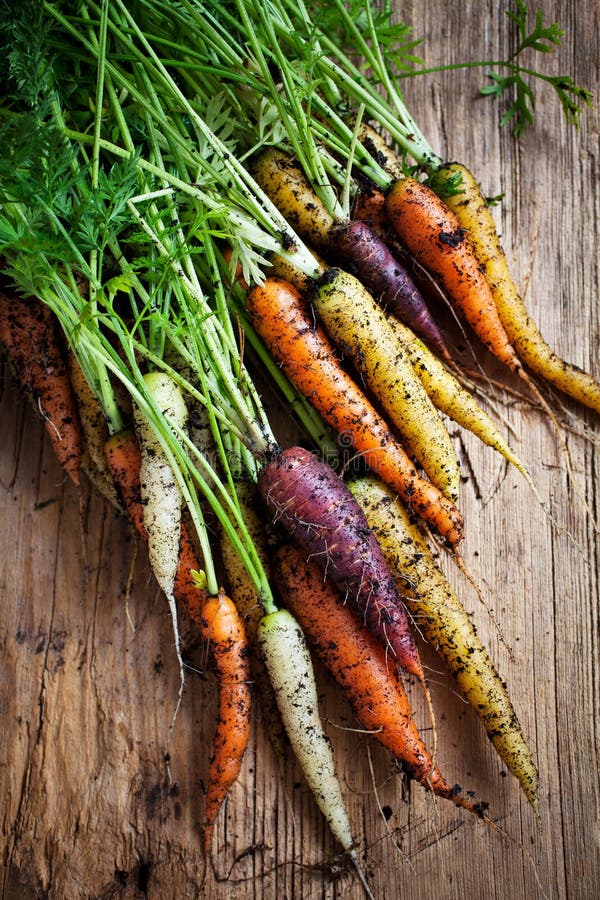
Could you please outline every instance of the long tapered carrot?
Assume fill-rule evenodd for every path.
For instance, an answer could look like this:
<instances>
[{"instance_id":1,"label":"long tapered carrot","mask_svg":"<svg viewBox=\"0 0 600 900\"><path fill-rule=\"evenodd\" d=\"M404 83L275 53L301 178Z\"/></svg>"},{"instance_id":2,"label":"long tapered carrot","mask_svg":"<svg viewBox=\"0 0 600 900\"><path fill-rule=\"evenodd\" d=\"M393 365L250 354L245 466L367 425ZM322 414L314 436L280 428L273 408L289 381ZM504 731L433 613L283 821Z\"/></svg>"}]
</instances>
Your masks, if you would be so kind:
<instances>
[{"instance_id":1,"label":"long tapered carrot","mask_svg":"<svg viewBox=\"0 0 600 900\"><path fill-rule=\"evenodd\" d=\"M355 276L341 269L332 267L327 270L319 282L319 289L311 295L312 304L326 331L370 392L389 423L398 431L412 457L416 459L433 483L454 502L458 501L460 478L458 462L450 436L437 410L431 401L388 317L369 292Z\"/></svg>"},{"instance_id":2,"label":"long tapered carrot","mask_svg":"<svg viewBox=\"0 0 600 900\"><path fill-rule=\"evenodd\" d=\"M349 483L349 488L360 504L388 562L404 593L406 603L422 634L445 661L462 691L480 718L499 755L519 781L534 811L538 814L538 774L505 684L499 676L464 607L439 568L419 528L412 522L396 496L377 480L370 477L357 479Z\"/></svg>"},{"instance_id":3,"label":"long tapered carrot","mask_svg":"<svg viewBox=\"0 0 600 900\"><path fill-rule=\"evenodd\" d=\"M455 804L481 815L486 806L465 798L460 790L446 781L419 734L404 687L393 671L384 648L362 624L329 582L323 579L320 567L313 561L308 560L299 548L291 544L277 549L274 560L274 576L284 602L298 620L316 652L343 690L361 726L368 731L400 761L411 777L438 796L452 800Z\"/></svg>"},{"instance_id":4,"label":"long tapered carrot","mask_svg":"<svg viewBox=\"0 0 600 900\"><path fill-rule=\"evenodd\" d=\"M418 259L438 277L448 296L487 348L525 382L553 424L568 471L574 477L568 448L562 436L560 424L554 411L523 364L509 338L499 313L491 286L473 249L469 236L459 223L455 215L429 187L413 179L405 178L394 183L386 198L386 211L395 230ZM503 314L513 334L520 332L522 346L531 348L535 342L535 327L523 334L523 325L529 325L522 306L520 312L513 303L510 310L505 307ZM593 408L600 408L600 391L594 380L582 373L577 390L580 400ZM552 361L547 358L548 348L543 351L546 358L544 366L550 370L563 367L562 383L566 386L567 364L560 360ZM541 351L543 342L539 341L537 351Z\"/></svg>"},{"instance_id":5,"label":"long tapered carrot","mask_svg":"<svg viewBox=\"0 0 600 900\"><path fill-rule=\"evenodd\" d=\"M350 439L352 445L374 472L398 492L413 511L422 518L454 547L461 541L464 526L460 510L431 483L419 475L402 447L394 437L385 421L377 413L356 384L340 366L330 342L311 316L298 291L286 281L269 277L263 284L254 286L247 294L247 311L256 330L286 373L338 434Z\"/></svg>"},{"instance_id":6,"label":"long tapered carrot","mask_svg":"<svg viewBox=\"0 0 600 900\"><path fill-rule=\"evenodd\" d=\"M141 452L134 431L130 429L125 429L107 439L104 450L108 468L111 474L120 503L143 542L147 544L147 533L144 523L144 508L141 495L140 480ZM179 557L173 592L176 600L182 605L195 625L200 625L200 611L204 596L190 572L201 570L201 565L188 530L183 522L181 526Z\"/></svg>"},{"instance_id":7,"label":"long tapered carrot","mask_svg":"<svg viewBox=\"0 0 600 900\"><path fill-rule=\"evenodd\" d=\"M523 363L534 372L574 399L600 413L600 384L589 374L561 359L547 344L529 314L512 278L490 209L473 174L464 165L457 163L448 163L437 170L431 177L429 182L434 190L442 192L449 180L460 176L460 187L448 195L443 194L445 202L454 213L461 226L469 236L476 257L489 283L499 317L510 340Z\"/></svg>"},{"instance_id":8,"label":"long tapered carrot","mask_svg":"<svg viewBox=\"0 0 600 900\"><path fill-rule=\"evenodd\" d=\"M533 489L537 493L529 473L499 432L493 422L474 398L434 354L402 323L391 315L388 320L391 327L402 343L410 360L426 391L438 410L446 414L460 425L474 434L483 442L500 453L521 472Z\"/></svg>"},{"instance_id":9,"label":"long tapered carrot","mask_svg":"<svg viewBox=\"0 0 600 900\"><path fill-rule=\"evenodd\" d=\"M392 227L416 258L437 277L450 299L490 352L515 372L521 372L521 364L500 320L490 287L473 252L468 236L461 227L456 217L428 186L412 178L404 177L394 182L386 197L386 211Z\"/></svg>"},{"instance_id":10,"label":"long tapered carrot","mask_svg":"<svg viewBox=\"0 0 600 900\"><path fill-rule=\"evenodd\" d=\"M375 900L359 862L355 841L339 781L336 775L332 745L325 732L320 718L317 689L311 657L303 631L294 616L287 609L275 609L263 617L259 624L257 636L273 686L279 707L294 753L317 804L327 821L333 835L343 848L354 866L367 897Z\"/></svg>"},{"instance_id":11,"label":"long tapered carrot","mask_svg":"<svg viewBox=\"0 0 600 900\"><path fill-rule=\"evenodd\" d=\"M31 397L43 420L54 451L64 471L78 484L83 451L83 436L76 402L70 381L67 365L58 341L54 319L50 308L34 298L23 298L6 294L0 290L0 341L5 347L16 376L22 386Z\"/></svg>"},{"instance_id":12,"label":"long tapered carrot","mask_svg":"<svg viewBox=\"0 0 600 900\"><path fill-rule=\"evenodd\" d=\"M207 597L203 603L200 620L203 637L208 641L217 675L219 690L218 713L205 802L205 815L203 833L204 854L209 855L217 816L227 794L239 775L243 758L250 736L250 715L251 705L250 672L247 640L242 620L232 600L221 589L217 597Z\"/></svg>"},{"instance_id":13,"label":"long tapered carrot","mask_svg":"<svg viewBox=\"0 0 600 900\"><path fill-rule=\"evenodd\" d=\"M386 242L365 221L353 221L336 229L337 244L346 268L361 280L385 310L394 314L404 321L431 346L434 351L447 361L451 362L451 357L438 326L425 303L424 297L408 270Z\"/></svg>"}]
</instances>

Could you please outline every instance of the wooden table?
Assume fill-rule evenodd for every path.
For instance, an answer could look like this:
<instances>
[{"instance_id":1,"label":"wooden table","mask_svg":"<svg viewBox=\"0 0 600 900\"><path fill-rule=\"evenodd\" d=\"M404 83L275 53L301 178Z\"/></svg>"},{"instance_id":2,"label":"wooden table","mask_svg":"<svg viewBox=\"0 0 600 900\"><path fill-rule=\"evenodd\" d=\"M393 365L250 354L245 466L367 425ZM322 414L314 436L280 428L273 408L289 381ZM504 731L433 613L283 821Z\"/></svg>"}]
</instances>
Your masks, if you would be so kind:
<instances>
[{"instance_id":1,"label":"wooden table","mask_svg":"<svg viewBox=\"0 0 600 900\"><path fill-rule=\"evenodd\" d=\"M4 372L1 382L0 529L1 662L0 807L4 898L153 898L360 898L363 893L351 874L341 873L337 850L291 759L282 778L258 719L242 772L218 821L211 869L206 875L201 861L199 831L216 704L215 684L206 667L205 651L188 628L183 635L189 667L183 704L165 762L165 742L179 684L168 609L126 524L85 481L79 492L61 476L40 424ZM464 560L484 592L494 617L480 604L470 586L443 560L508 686L541 770L541 836L517 785L500 764L474 715L457 695L442 664L425 648L437 715L439 761L448 776L486 799L506 838L447 803L437 801L393 770L388 756L358 731L340 694L317 665L322 706L365 867L377 898L424 900L600 897L598 793L598 538L590 518L600 512L599 418L564 400L556 408L569 427L563 434L572 460L570 478L548 419L527 402L499 393L495 407L550 511L545 513L522 478L469 436L452 430L465 475L461 501L467 521ZM409 105L436 150L475 169L487 195L505 195L495 212L515 277L548 341L565 357L600 376L600 320L598 298L598 107L585 112L579 132L566 125L550 90L540 87L536 127L517 144L507 129L498 129L499 108L477 95L482 70L427 77L405 85ZM506 2L461 3L423 0L398 5L404 18L425 41L422 52L427 64L507 55ZM554 57L535 60L553 73L570 72L577 82L598 90L598 5L562 0L543 4L548 21L558 18L570 37ZM411 694L425 735L428 720L417 688ZM283 434L288 433L280 408L274 407ZM505 377L486 360L486 372Z\"/></svg>"}]
</instances>

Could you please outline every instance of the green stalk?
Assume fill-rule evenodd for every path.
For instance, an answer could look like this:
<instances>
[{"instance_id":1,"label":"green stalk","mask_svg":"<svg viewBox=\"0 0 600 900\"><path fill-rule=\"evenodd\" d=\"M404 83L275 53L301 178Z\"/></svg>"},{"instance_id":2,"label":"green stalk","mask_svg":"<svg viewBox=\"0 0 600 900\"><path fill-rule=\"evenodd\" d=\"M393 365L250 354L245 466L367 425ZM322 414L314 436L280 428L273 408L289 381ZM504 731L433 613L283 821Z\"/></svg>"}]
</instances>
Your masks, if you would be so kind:
<instances>
[{"instance_id":1,"label":"green stalk","mask_svg":"<svg viewBox=\"0 0 600 900\"><path fill-rule=\"evenodd\" d=\"M247 12L247 0L236 0L236 4L261 71L263 79L271 89L269 95L271 101L276 107L295 155L306 172L318 195L326 207L336 219L344 218L344 212L330 183L319 155L316 151L310 125L310 116L304 113L303 100L310 97L310 85L300 93L295 90L293 73L281 49L272 21L265 13L262 3L253 3L254 11L265 33L266 41L260 40ZM279 92L275 87L262 46L269 47L282 79L286 102L283 102Z\"/></svg>"}]
</instances>

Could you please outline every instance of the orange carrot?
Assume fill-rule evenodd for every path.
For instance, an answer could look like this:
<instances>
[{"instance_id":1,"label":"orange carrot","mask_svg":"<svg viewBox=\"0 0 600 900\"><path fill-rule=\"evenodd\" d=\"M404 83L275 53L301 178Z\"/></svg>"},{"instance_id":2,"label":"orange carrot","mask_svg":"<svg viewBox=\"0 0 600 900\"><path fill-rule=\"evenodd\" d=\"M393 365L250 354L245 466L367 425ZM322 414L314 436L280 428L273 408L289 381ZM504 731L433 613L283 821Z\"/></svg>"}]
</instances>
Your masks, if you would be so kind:
<instances>
[{"instance_id":1,"label":"orange carrot","mask_svg":"<svg viewBox=\"0 0 600 900\"><path fill-rule=\"evenodd\" d=\"M230 788L238 777L250 734L250 720L251 700L248 646L242 621L234 604L221 589L217 597L207 597L203 605L201 619L202 634L210 645L219 685L219 709L213 747L205 805L205 817L203 838L204 852L209 855L216 818Z\"/></svg>"},{"instance_id":2,"label":"orange carrot","mask_svg":"<svg viewBox=\"0 0 600 900\"><path fill-rule=\"evenodd\" d=\"M132 429L125 429L109 438L105 445L105 454L108 468L111 474L120 503L143 542L147 543L148 538L144 522L144 509L141 497L140 478L141 453L135 434ZM201 566L187 528L182 522L180 538L179 561L173 591L174 597L185 609L189 617L196 625L200 625L200 610L204 596L192 578L191 571L199 571Z\"/></svg>"},{"instance_id":3,"label":"orange carrot","mask_svg":"<svg viewBox=\"0 0 600 900\"><path fill-rule=\"evenodd\" d=\"M260 710L261 718L275 754L282 777L287 770L289 743L277 704L276 698L260 648L257 636L259 625L265 613L264 606L255 584L226 531L222 529L220 535L220 549L227 582L228 592L243 620L250 648L250 664L257 706ZM260 513L256 486L247 482L237 482L236 487L237 498L243 520L266 573L270 571L270 554L264 520ZM238 533L240 528L234 524Z\"/></svg>"},{"instance_id":4,"label":"orange carrot","mask_svg":"<svg viewBox=\"0 0 600 900\"><path fill-rule=\"evenodd\" d=\"M235 266L233 264L233 249L229 246L224 246L221 251L225 265L229 268L231 281L236 283L240 286L242 290L247 291L249 286L243 275L243 268L240 261L236 259Z\"/></svg>"},{"instance_id":5,"label":"orange carrot","mask_svg":"<svg viewBox=\"0 0 600 900\"><path fill-rule=\"evenodd\" d=\"M468 238L455 216L430 188L414 179L406 177L395 182L386 197L386 211L393 228L418 261L435 275L450 299L487 348L512 370L521 374L521 364L500 320L489 284L479 265Z\"/></svg>"},{"instance_id":6,"label":"orange carrot","mask_svg":"<svg viewBox=\"0 0 600 900\"><path fill-rule=\"evenodd\" d=\"M445 197L445 201L455 214L460 224L469 235L474 252L490 285L499 316L508 336L524 364L537 374L568 395L600 413L600 384L593 376L560 358L546 342L529 314L512 278L490 209L473 174L464 166L458 163L448 163L437 170L430 179L431 186L437 192L443 192L450 179L460 176L460 189Z\"/></svg>"},{"instance_id":7,"label":"orange carrot","mask_svg":"<svg viewBox=\"0 0 600 900\"><path fill-rule=\"evenodd\" d=\"M62 467L75 483L79 485L79 474L83 452L83 439L77 406L70 381L67 365L59 344L52 312L47 306L34 298L21 298L0 292L0 340L4 345L17 378L22 386L31 396L43 420L55 453Z\"/></svg>"},{"instance_id":8,"label":"orange carrot","mask_svg":"<svg viewBox=\"0 0 600 900\"><path fill-rule=\"evenodd\" d=\"M302 551L293 545L278 548L274 562L274 576L284 602L299 622L318 655L342 688L361 726L368 731L400 761L411 776L436 795L452 800L457 805L482 816L485 805L473 803L462 795L460 789L449 784L433 760L418 732L407 695L401 682L394 673L385 649L360 622L340 596L324 578L321 569L315 562L308 560Z\"/></svg>"},{"instance_id":9,"label":"orange carrot","mask_svg":"<svg viewBox=\"0 0 600 900\"><path fill-rule=\"evenodd\" d=\"M381 237L385 234L389 227L385 207L385 195L382 191L375 188L361 188L355 196L352 211L352 220L364 222L377 234Z\"/></svg>"},{"instance_id":10,"label":"orange carrot","mask_svg":"<svg viewBox=\"0 0 600 900\"><path fill-rule=\"evenodd\" d=\"M247 294L247 310L254 326L277 361L289 377L338 434L349 437L355 450L364 457L365 461L388 485L396 490L411 509L455 547L463 536L462 516L456 506L428 481L420 476L384 420L378 414L355 383L340 366L330 342L311 316L298 291L282 279L268 278L263 284L253 287Z\"/></svg>"}]
</instances>

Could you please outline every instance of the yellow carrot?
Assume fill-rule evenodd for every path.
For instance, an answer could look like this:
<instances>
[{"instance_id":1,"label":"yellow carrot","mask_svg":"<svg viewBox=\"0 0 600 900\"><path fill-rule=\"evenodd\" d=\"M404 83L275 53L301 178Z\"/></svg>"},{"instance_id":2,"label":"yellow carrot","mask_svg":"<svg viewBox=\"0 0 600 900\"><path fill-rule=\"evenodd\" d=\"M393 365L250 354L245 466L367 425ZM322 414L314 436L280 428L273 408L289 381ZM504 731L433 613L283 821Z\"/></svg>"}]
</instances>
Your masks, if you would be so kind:
<instances>
[{"instance_id":1,"label":"yellow carrot","mask_svg":"<svg viewBox=\"0 0 600 900\"><path fill-rule=\"evenodd\" d=\"M424 637L437 651L445 661L461 690L481 719L488 735L499 755L519 781L534 811L538 814L538 774L508 693L462 604L438 567L424 538L392 491L374 478L361 478L350 483L349 487L363 509L369 525L376 536L388 565L396 577L408 608Z\"/></svg>"},{"instance_id":2,"label":"yellow carrot","mask_svg":"<svg viewBox=\"0 0 600 900\"><path fill-rule=\"evenodd\" d=\"M385 413L388 420L403 436L408 450L419 462L431 480L444 494L455 502L458 498L460 479L458 464L450 437L438 413L431 402L388 318L369 293L355 277L339 269L329 269L323 277L321 287L312 299L314 308L333 341L352 361L360 376Z\"/></svg>"}]
</instances>

